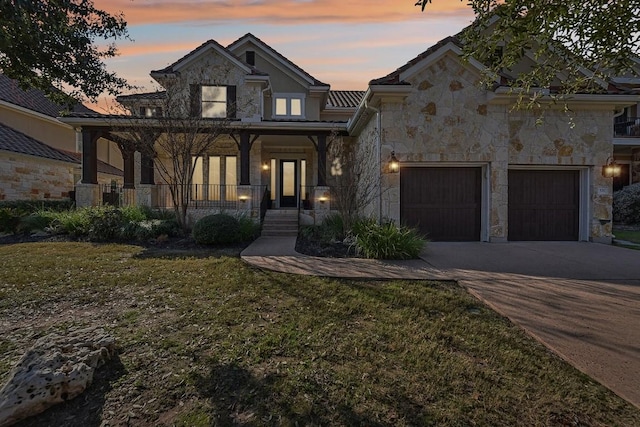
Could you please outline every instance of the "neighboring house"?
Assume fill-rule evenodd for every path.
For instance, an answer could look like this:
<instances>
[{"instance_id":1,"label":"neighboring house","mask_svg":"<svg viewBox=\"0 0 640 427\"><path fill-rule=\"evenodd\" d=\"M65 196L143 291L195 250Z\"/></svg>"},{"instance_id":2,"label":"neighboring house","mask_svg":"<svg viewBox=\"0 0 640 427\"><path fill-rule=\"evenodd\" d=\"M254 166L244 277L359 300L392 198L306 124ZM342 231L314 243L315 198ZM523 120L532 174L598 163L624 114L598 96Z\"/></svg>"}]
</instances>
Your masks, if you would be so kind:
<instances>
[{"instance_id":1,"label":"neighboring house","mask_svg":"<svg viewBox=\"0 0 640 427\"><path fill-rule=\"evenodd\" d=\"M602 94L578 94L567 102L572 112L571 119L559 108L548 106L541 125L536 125L540 111L510 111L515 98L509 93L507 73L488 91L477 85L484 67L476 61L462 61L459 41L454 36L445 39L385 77L371 81L367 91L334 91L250 33L225 47L211 39L166 68L150 73L167 91L119 97L119 102L151 124L155 116L166 114L164 100L178 95L190 100L190 113L211 120L228 119L228 135L205 156L195 159L196 207L249 210L256 215L264 189L268 189L272 209L301 209L301 220L320 221L331 207L331 186L335 164L327 149L335 137L357 145L361 164L371 165L360 179L381 183L363 214L417 226L433 240L505 241L510 240L587 240L611 242L612 179L602 175L602 167L611 161L614 149L614 116L639 101L632 82L604 84ZM75 114L61 120L83 129L84 152L91 153L98 137L108 135L119 117ZM159 196L148 195L162 187L153 177L141 172L141 185L133 182L135 162L125 163L125 185L141 187L137 202L165 206ZM96 203L96 172L87 155L83 171L84 203ZM397 174L388 168L391 159L400 161ZM635 170L638 161L629 158L630 170ZM628 148L634 157L638 151L632 142Z\"/></svg>"},{"instance_id":2,"label":"neighboring house","mask_svg":"<svg viewBox=\"0 0 640 427\"><path fill-rule=\"evenodd\" d=\"M0 74L0 200L35 199L57 199L68 198L81 174L81 155L78 142L80 134L71 126L56 119L65 108L52 102L39 90L22 90L16 81ZM113 180L122 183L122 157L115 144L109 141L102 141L97 165L101 183L110 184ZM92 112L87 108L79 104L74 108L74 112Z\"/></svg>"}]
</instances>

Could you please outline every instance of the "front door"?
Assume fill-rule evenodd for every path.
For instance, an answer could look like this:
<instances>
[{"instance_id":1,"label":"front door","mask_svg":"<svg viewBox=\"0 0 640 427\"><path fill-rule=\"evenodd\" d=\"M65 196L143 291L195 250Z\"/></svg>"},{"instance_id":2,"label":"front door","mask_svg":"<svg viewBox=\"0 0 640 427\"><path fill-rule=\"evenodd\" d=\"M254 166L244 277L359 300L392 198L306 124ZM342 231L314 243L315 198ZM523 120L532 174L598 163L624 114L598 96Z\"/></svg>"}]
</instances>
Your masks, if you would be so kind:
<instances>
[{"instance_id":1,"label":"front door","mask_svg":"<svg viewBox=\"0 0 640 427\"><path fill-rule=\"evenodd\" d=\"M297 162L296 160L280 160L280 207L297 207L298 201Z\"/></svg>"}]
</instances>

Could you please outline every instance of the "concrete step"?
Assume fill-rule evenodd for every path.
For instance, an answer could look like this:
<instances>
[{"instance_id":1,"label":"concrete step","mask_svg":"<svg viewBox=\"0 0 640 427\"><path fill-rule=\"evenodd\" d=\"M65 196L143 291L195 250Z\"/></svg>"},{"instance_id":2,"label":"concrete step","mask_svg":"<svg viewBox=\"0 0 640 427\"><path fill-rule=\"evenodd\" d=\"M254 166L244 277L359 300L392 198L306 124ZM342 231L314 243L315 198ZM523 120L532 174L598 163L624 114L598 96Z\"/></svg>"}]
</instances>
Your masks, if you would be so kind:
<instances>
[{"instance_id":1,"label":"concrete step","mask_svg":"<svg viewBox=\"0 0 640 427\"><path fill-rule=\"evenodd\" d=\"M281 236L297 236L298 232L298 210L267 210L262 226L262 236L270 236L274 237Z\"/></svg>"}]
</instances>

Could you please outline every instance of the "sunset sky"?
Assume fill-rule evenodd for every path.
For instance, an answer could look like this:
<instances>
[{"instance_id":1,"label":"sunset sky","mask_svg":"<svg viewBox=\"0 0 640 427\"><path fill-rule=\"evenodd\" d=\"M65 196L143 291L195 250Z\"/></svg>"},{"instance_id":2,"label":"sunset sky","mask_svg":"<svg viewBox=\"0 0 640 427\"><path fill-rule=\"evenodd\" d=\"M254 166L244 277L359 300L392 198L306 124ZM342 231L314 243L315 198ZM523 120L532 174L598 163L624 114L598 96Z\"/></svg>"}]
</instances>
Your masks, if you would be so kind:
<instances>
[{"instance_id":1,"label":"sunset sky","mask_svg":"<svg viewBox=\"0 0 640 427\"><path fill-rule=\"evenodd\" d=\"M399 67L444 37L455 34L471 22L473 15L466 3L456 0L435 0L423 14L413 0L131 0L94 0L95 7L113 13L123 12L132 40L117 41L121 56L107 61L108 70L116 72L132 84L154 90L149 73L152 69L160 69L180 58L207 40L213 39L226 46L249 31L318 79L331 85L332 89L365 90L369 80L383 76Z\"/></svg>"}]
</instances>

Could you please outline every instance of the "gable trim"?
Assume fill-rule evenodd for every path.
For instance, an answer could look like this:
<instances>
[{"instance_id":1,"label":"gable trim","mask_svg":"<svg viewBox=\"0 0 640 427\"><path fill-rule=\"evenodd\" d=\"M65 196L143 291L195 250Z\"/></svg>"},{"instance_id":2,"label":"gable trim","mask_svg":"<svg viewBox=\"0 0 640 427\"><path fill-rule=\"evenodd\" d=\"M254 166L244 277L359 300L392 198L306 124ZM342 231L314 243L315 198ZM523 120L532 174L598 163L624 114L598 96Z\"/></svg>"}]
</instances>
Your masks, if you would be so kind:
<instances>
[{"instance_id":1,"label":"gable trim","mask_svg":"<svg viewBox=\"0 0 640 427\"><path fill-rule=\"evenodd\" d=\"M231 54L228 50L212 40L209 41L197 48L195 50L188 54L172 66L170 73L165 70L153 71L149 74L153 77L156 76L165 76L174 74L194 61L200 58L207 53L212 50L216 52L224 57L247 74L251 74L252 71L250 67L237 58L235 55Z\"/></svg>"},{"instance_id":2,"label":"gable trim","mask_svg":"<svg viewBox=\"0 0 640 427\"><path fill-rule=\"evenodd\" d=\"M451 52L459 58L464 54L461 48L451 41L449 42L416 63L399 74L399 81L405 81L426 68L432 65L445 55L446 53ZM486 73L488 70L486 66L473 58L469 58L468 63L482 73ZM494 73L491 78L499 84L500 80Z\"/></svg>"}]
</instances>

